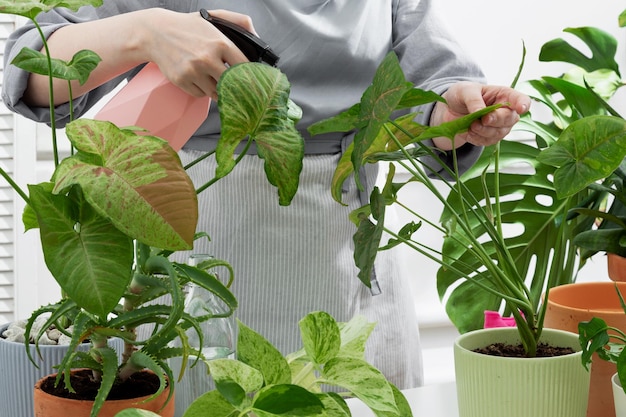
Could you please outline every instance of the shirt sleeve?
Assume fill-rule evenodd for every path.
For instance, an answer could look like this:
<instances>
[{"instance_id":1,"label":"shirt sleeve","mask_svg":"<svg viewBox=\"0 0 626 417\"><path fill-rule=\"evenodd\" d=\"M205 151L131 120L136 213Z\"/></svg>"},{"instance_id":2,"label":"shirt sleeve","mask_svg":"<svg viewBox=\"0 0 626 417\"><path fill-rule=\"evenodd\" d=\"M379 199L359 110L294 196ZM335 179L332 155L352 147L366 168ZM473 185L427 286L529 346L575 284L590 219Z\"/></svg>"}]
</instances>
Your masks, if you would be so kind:
<instances>
[{"instance_id":1,"label":"shirt sleeve","mask_svg":"<svg viewBox=\"0 0 626 417\"><path fill-rule=\"evenodd\" d=\"M50 112L48 107L30 107L22 100L27 84L29 73L20 69L11 63L17 54L26 47L41 51L43 42L33 23L29 22L12 33L9 37L5 46L2 97L3 103L11 110L35 121L50 124ZM96 9L90 6L81 7L76 14L68 9L58 8L40 15L37 20L46 39L59 29L67 25L81 22L94 20L131 10L141 6L141 2L137 1L111 1ZM78 117L83 114L122 81L139 70L136 69L117 77L97 88L79 97L74 98L74 116ZM62 104L55 108L58 127L62 127L70 121L70 109L69 104Z\"/></svg>"},{"instance_id":2,"label":"shirt sleeve","mask_svg":"<svg viewBox=\"0 0 626 417\"><path fill-rule=\"evenodd\" d=\"M449 32L444 22L439 16L433 0L397 0L394 5L394 20L393 49L397 54L406 78L419 88L442 94L454 83L461 81L485 82L485 77L481 69L462 48ZM458 166L462 173L480 157L483 147L468 145L457 149ZM415 121L428 126L434 103L414 109L418 114ZM452 166L452 152L437 152L445 165ZM440 165L433 158L424 158L423 162L432 167ZM445 176L445 171L442 166L437 172ZM428 141L432 147L432 141Z\"/></svg>"}]
</instances>

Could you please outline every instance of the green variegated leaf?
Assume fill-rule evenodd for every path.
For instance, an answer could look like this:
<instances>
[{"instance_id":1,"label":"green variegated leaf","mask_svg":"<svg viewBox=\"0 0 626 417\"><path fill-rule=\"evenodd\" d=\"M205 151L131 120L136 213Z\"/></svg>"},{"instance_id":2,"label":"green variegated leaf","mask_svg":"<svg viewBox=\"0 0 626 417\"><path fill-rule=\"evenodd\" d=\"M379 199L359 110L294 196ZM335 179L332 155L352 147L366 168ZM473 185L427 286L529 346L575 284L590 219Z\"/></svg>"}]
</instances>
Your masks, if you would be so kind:
<instances>
[{"instance_id":1,"label":"green variegated leaf","mask_svg":"<svg viewBox=\"0 0 626 417\"><path fill-rule=\"evenodd\" d=\"M255 414L259 417L269 417L288 416L297 417L299 416L306 417L324 416L323 404L317 396L304 388L296 385L288 384L280 384L267 387L258 392L253 401L252 407Z\"/></svg>"},{"instance_id":2,"label":"green variegated leaf","mask_svg":"<svg viewBox=\"0 0 626 417\"><path fill-rule=\"evenodd\" d=\"M238 407L242 404L245 399L245 394L257 391L262 387L264 382L263 375L257 370L239 361L228 359L215 359L208 362L210 372L217 385L218 389L227 400L232 404Z\"/></svg>"},{"instance_id":3,"label":"green variegated leaf","mask_svg":"<svg viewBox=\"0 0 626 417\"><path fill-rule=\"evenodd\" d=\"M279 204L289 205L298 187L304 152L304 141L295 127L293 103L289 99L290 86L286 77L278 69L259 63L247 63L233 66L223 73L218 84L218 89L222 134L216 150L216 159L218 163L216 177L220 178L228 174L235 166L234 154L237 147L241 142L249 138L255 142L259 156L265 161L265 172L269 182L278 188Z\"/></svg>"},{"instance_id":4,"label":"green variegated leaf","mask_svg":"<svg viewBox=\"0 0 626 417\"><path fill-rule=\"evenodd\" d=\"M42 0L38 1L30 0L0 0L0 13L5 14L13 14L32 19L37 16L40 12L46 12L58 7L62 7L77 11L80 7L88 5L98 7L103 4L103 0Z\"/></svg>"},{"instance_id":5,"label":"green variegated leaf","mask_svg":"<svg viewBox=\"0 0 626 417\"><path fill-rule=\"evenodd\" d=\"M398 413L398 409L394 399L394 395L392 387L381 372L366 362L358 359L339 357L330 361L324 366L322 374L322 379L329 384L345 388L362 401L373 410L387 412Z\"/></svg>"},{"instance_id":6,"label":"green variegated leaf","mask_svg":"<svg viewBox=\"0 0 626 417\"><path fill-rule=\"evenodd\" d=\"M285 384L291 382L291 372L287 362L280 352L263 337L239 321L238 324L239 331L238 335L237 352L238 360L260 371L262 374L266 385L279 384Z\"/></svg>"},{"instance_id":7,"label":"green variegated leaf","mask_svg":"<svg viewBox=\"0 0 626 417\"><path fill-rule=\"evenodd\" d=\"M114 416L116 417L159 417L159 415L151 411L133 408L131 409L126 409L121 411Z\"/></svg>"},{"instance_id":8,"label":"green variegated leaf","mask_svg":"<svg viewBox=\"0 0 626 417\"><path fill-rule=\"evenodd\" d=\"M376 323L368 322L364 316L360 315L355 315L349 322L343 323L338 323L341 336L341 346L340 353L342 357L351 357L359 359L364 359L365 345L368 338L376 325Z\"/></svg>"},{"instance_id":9,"label":"green variegated leaf","mask_svg":"<svg viewBox=\"0 0 626 417\"><path fill-rule=\"evenodd\" d=\"M321 393L317 395L324 407L325 412L327 416L340 417L349 417L352 415L348 406L345 400L341 396L336 393L331 392L329 393Z\"/></svg>"},{"instance_id":10,"label":"green variegated leaf","mask_svg":"<svg viewBox=\"0 0 626 417\"><path fill-rule=\"evenodd\" d=\"M197 208L197 198L194 186L183 168L177 154L165 141L155 137L137 135L129 131L121 130L111 123L102 121L79 119L68 124L66 130L67 134L78 153L62 162L55 173L55 193L59 193L75 184L80 185L89 203L104 217L108 219L121 231L145 244L165 249L182 250L192 247L198 215Z\"/></svg>"},{"instance_id":11,"label":"green variegated leaf","mask_svg":"<svg viewBox=\"0 0 626 417\"><path fill-rule=\"evenodd\" d=\"M324 364L336 356L339 351L341 344L340 330L334 318L327 313L323 312L314 312L306 315L299 323L304 348L310 360L316 364Z\"/></svg>"},{"instance_id":12,"label":"green variegated leaf","mask_svg":"<svg viewBox=\"0 0 626 417\"><path fill-rule=\"evenodd\" d=\"M210 410L211 417L231 417L238 414L236 408L232 405L217 391L211 391L202 395L192 402L192 403L184 412L183 417L207 417L207 410ZM133 416L126 416L129 417L135 417Z\"/></svg>"}]
</instances>

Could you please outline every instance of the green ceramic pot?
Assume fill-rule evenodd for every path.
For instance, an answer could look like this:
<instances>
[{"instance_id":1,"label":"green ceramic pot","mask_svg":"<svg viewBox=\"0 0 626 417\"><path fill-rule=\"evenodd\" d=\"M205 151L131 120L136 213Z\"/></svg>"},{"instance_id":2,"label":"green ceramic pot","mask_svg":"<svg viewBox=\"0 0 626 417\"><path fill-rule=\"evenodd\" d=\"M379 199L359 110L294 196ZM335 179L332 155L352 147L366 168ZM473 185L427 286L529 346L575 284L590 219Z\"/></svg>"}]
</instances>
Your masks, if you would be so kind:
<instances>
[{"instance_id":1,"label":"green ceramic pot","mask_svg":"<svg viewBox=\"0 0 626 417\"><path fill-rule=\"evenodd\" d=\"M556 346L572 347L577 352L563 356L547 358L508 358L486 355L472 351L496 342L516 343L520 341L516 327L508 327L479 330L466 333L457 338L454 347L455 370L459 410L459 417L526 417L530 416L555 417L586 417L590 374L582 365L580 347L577 334L555 329L544 329L541 341Z\"/></svg>"}]
</instances>

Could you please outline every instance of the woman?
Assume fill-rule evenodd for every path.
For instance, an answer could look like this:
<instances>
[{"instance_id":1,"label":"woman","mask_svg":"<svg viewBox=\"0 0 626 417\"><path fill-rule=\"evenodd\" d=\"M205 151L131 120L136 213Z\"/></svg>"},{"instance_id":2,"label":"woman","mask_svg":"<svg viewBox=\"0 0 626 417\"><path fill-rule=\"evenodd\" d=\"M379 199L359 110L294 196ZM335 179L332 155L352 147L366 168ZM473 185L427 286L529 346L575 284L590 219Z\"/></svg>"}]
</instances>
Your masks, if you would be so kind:
<instances>
[{"instance_id":1,"label":"woman","mask_svg":"<svg viewBox=\"0 0 626 417\"><path fill-rule=\"evenodd\" d=\"M233 264L236 275L235 293L239 300L238 318L265 336L285 354L301 347L296 324L308 311L325 310L342 322L360 313L377 324L367 346L367 358L401 389L421 385L422 371L418 327L407 281L400 275L393 250L382 252L376 266L380 295L375 295L358 281L353 259L352 236L355 230L347 214L361 205L361 194L352 186L347 187L342 198L347 207L338 205L329 194L332 173L350 136L330 135L310 138L305 129L313 122L332 116L358 102L383 57L391 50L396 51L406 76L420 88L442 93L449 103L422 107L419 122L437 124L468 114L493 103L511 103L473 124L470 130L457 138L464 167L474 162L482 147L502 139L530 104L529 98L509 88L485 85L481 72L442 28L430 0L285 0L195 1L105 0L101 8L82 7L77 14L60 9L39 18L54 57L68 59L78 50L91 49L104 59L84 86L73 85L76 112L81 115L124 78L134 75L141 64L152 60L173 83L192 95L216 97L216 85L227 66L247 61L244 55L220 32L198 14L200 8L258 33L280 57L279 67L292 83L291 97L304 111L298 127L306 141L306 154L298 192L289 207L278 206L274 189L264 179L262 163L255 155L246 155L235 171L199 195L201 217L198 229L209 233L212 241L199 243L194 251L212 254ZM7 43L3 100L12 110L38 121L49 122L47 78L26 73L8 64L21 47L42 48L38 33L30 25L16 31ZM214 147L220 132L218 113L215 108L180 153L184 163L194 159ZM59 123L67 122L69 115L67 86L59 81L55 94ZM201 185L213 176L215 165L210 159L188 171L194 181ZM438 137L433 144L443 150L451 149L450 141ZM370 188L375 178L375 171L365 177Z\"/></svg>"}]
</instances>

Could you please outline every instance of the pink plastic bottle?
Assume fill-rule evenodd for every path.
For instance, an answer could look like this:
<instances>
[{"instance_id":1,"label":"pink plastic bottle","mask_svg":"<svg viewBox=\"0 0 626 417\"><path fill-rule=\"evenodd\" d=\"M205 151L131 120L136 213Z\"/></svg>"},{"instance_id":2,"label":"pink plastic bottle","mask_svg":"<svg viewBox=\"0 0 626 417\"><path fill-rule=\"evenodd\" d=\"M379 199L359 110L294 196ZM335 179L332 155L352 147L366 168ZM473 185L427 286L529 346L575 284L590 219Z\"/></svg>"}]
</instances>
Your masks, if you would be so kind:
<instances>
[{"instance_id":1,"label":"pink plastic bottle","mask_svg":"<svg viewBox=\"0 0 626 417\"><path fill-rule=\"evenodd\" d=\"M138 126L146 130L148 134L162 138L168 141L171 147L178 152L207 117L211 100L208 96L199 98L189 95L173 84L163 75L156 64L148 63L134 78L115 95L111 99L95 116L96 120L110 121L120 127Z\"/></svg>"}]
</instances>

